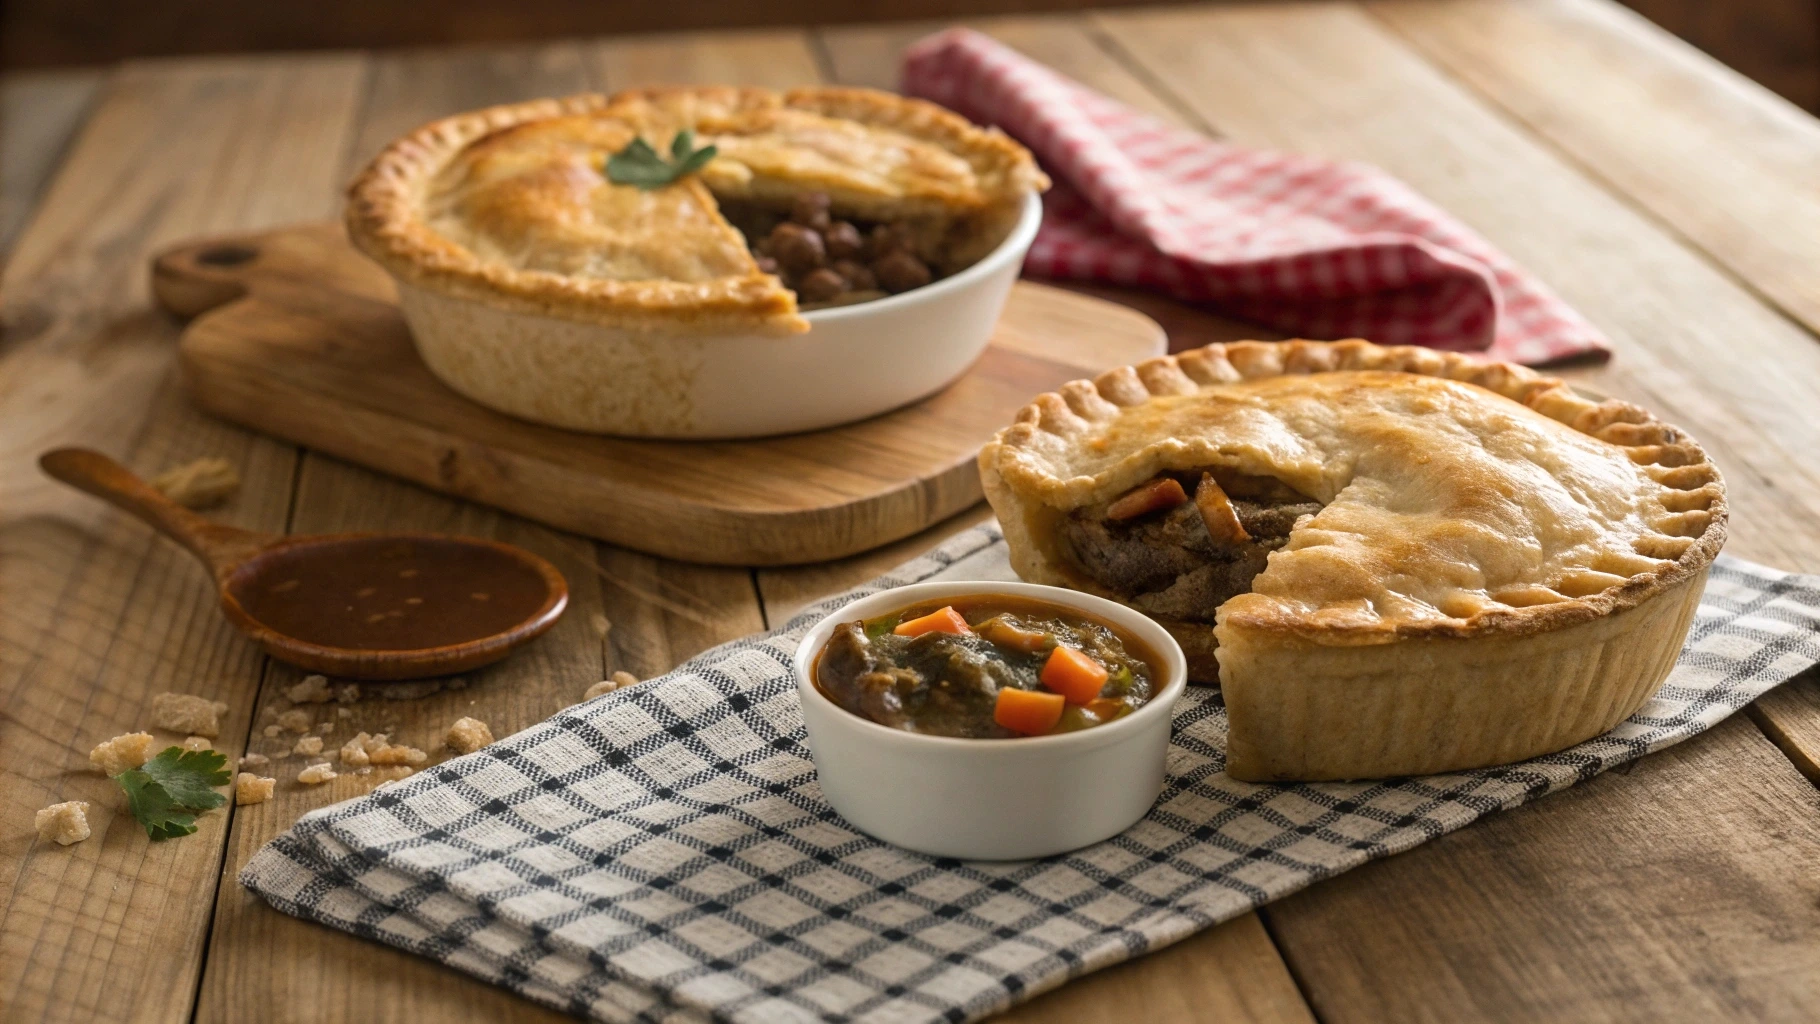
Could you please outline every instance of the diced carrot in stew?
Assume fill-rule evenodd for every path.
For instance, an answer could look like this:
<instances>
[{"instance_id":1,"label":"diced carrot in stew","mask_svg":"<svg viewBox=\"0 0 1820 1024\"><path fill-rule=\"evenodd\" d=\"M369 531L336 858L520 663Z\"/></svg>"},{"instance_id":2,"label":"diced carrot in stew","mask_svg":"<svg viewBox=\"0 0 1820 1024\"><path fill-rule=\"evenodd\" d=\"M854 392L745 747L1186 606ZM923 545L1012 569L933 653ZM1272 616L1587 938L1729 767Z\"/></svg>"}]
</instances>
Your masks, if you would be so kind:
<instances>
[{"instance_id":1,"label":"diced carrot in stew","mask_svg":"<svg viewBox=\"0 0 1820 1024\"><path fill-rule=\"evenodd\" d=\"M913 637L930 632L942 632L963 635L967 635L972 632L964 617L951 606L945 606L932 613L900 623L893 631L897 635Z\"/></svg>"},{"instance_id":2,"label":"diced carrot in stew","mask_svg":"<svg viewBox=\"0 0 1820 1024\"><path fill-rule=\"evenodd\" d=\"M1067 705L1061 694L1024 690L1008 687L998 691L993 716L997 724L1014 732L1029 736L1047 734L1058 724Z\"/></svg>"},{"instance_id":3,"label":"diced carrot in stew","mask_svg":"<svg viewBox=\"0 0 1820 1024\"><path fill-rule=\"evenodd\" d=\"M1000 618L996 617L980 625L979 634L993 644L1025 653L1036 653L1053 644L1053 639L1050 634L1037 630L1025 630L1011 624Z\"/></svg>"},{"instance_id":4,"label":"diced carrot in stew","mask_svg":"<svg viewBox=\"0 0 1820 1024\"><path fill-rule=\"evenodd\" d=\"M1137 488L1114 501L1107 508L1107 518L1116 521L1126 520L1154 511L1173 508L1185 503L1189 498L1180 483L1173 478L1161 477Z\"/></svg>"},{"instance_id":5,"label":"diced carrot in stew","mask_svg":"<svg viewBox=\"0 0 1820 1024\"><path fill-rule=\"evenodd\" d=\"M1108 670L1096 660L1076 649L1058 646L1047 659L1039 676L1041 683L1050 690L1062 695L1067 701L1078 704L1086 704L1098 697L1109 676Z\"/></svg>"}]
</instances>

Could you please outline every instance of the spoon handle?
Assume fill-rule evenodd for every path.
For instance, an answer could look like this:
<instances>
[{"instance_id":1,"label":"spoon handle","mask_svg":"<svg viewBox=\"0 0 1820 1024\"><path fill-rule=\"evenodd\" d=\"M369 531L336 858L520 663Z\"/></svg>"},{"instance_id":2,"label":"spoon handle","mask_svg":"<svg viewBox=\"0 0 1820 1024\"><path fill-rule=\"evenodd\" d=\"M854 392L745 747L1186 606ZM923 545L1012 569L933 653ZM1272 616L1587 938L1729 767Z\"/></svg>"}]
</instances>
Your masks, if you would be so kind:
<instances>
[{"instance_id":1,"label":"spoon handle","mask_svg":"<svg viewBox=\"0 0 1820 1024\"><path fill-rule=\"evenodd\" d=\"M133 515L192 552L206 564L220 583L234 566L275 539L259 533L213 522L171 501L125 467L100 452L79 448L62 448L42 454L38 464L51 477L97 497Z\"/></svg>"}]
</instances>

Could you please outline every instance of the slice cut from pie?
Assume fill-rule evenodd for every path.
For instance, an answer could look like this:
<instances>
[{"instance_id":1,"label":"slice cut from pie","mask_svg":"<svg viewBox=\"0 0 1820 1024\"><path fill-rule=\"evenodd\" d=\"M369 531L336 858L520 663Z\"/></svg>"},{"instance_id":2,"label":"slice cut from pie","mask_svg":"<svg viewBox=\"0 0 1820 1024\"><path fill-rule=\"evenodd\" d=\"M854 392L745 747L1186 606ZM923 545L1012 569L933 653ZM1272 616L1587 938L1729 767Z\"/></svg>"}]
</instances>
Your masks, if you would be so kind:
<instances>
[{"instance_id":1,"label":"slice cut from pie","mask_svg":"<svg viewBox=\"0 0 1820 1024\"><path fill-rule=\"evenodd\" d=\"M1560 749L1612 728L1653 693L1676 660L1708 568L1724 539L1726 512L1721 477L1694 441L1631 404L1587 400L1563 382L1521 367L1414 348L1298 341L1217 345L1119 370L1039 397L981 453L983 485L1004 527L1014 568L1027 579L1092 591L1152 614L1182 642L1194 679L1221 682L1230 719L1228 770L1239 779L1330 779L1430 773L1508 762Z\"/></svg>"},{"instance_id":2,"label":"slice cut from pie","mask_svg":"<svg viewBox=\"0 0 1820 1024\"><path fill-rule=\"evenodd\" d=\"M933 104L864 89L801 89L783 93L751 88L703 87L580 96L490 108L433 123L393 143L351 186L346 220L354 243L406 283L510 310L653 334L803 331L798 302L755 235L781 223L805 196L821 216L872 230L844 255L791 270L820 270L879 288L869 258L902 248L924 272L951 273L981 258L1007 236L1028 194L1048 186L1027 150L997 130L981 128ZM661 153L684 131L717 154L694 174L654 189L616 182L607 174L607 161L639 138Z\"/></svg>"}]
</instances>

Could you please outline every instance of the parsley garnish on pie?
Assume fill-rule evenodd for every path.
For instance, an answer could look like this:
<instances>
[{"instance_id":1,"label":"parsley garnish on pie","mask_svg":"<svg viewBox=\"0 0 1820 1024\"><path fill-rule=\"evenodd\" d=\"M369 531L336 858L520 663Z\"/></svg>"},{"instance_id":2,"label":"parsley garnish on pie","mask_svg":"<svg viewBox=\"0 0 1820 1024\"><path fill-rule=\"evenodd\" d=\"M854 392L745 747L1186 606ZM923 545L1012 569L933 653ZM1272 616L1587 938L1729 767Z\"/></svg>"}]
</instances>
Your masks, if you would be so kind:
<instances>
[{"instance_id":1,"label":"parsley garnish on pie","mask_svg":"<svg viewBox=\"0 0 1820 1024\"><path fill-rule=\"evenodd\" d=\"M632 185L648 190L661 188L697 171L717 154L717 147L711 144L696 150L692 130L684 129L676 133L670 146L671 160L666 161L641 137L635 137L623 150L610 156L606 163L606 176L614 183Z\"/></svg>"},{"instance_id":2,"label":"parsley garnish on pie","mask_svg":"<svg viewBox=\"0 0 1820 1024\"><path fill-rule=\"evenodd\" d=\"M130 769L113 777L126 794L129 809L154 841L195 833L195 814L225 804L225 797L212 788L228 784L230 779L225 756L215 750L187 751L173 745L139 768Z\"/></svg>"}]
</instances>

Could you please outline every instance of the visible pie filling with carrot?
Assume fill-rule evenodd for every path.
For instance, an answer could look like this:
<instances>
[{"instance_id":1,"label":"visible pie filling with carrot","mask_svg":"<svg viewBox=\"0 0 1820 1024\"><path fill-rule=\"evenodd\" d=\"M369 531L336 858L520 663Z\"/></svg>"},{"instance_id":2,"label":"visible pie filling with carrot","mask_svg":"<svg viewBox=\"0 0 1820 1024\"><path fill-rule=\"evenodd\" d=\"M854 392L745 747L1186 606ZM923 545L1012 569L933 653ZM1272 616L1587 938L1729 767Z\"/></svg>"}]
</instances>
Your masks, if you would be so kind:
<instances>
[{"instance_id":1,"label":"visible pie filling with carrot","mask_svg":"<svg viewBox=\"0 0 1820 1024\"><path fill-rule=\"evenodd\" d=\"M1061 536L1076 567L1100 587L1146 613L1186 621L1212 622L1220 604L1251 589L1252 580L1264 570L1269 553L1285 545L1297 520L1320 511L1322 505L1273 478L1236 475L1223 471L1174 473L1159 476L1108 502L1072 510L1061 525Z\"/></svg>"},{"instance_id":2,"label":"visible pie filling with carrot","mask_svg":"<svg viewBox=\"0 0 1820 1024\"><path fill-rule=\"evenodd\" d=\"M1006 595L969 595L909 607L890 615L840 624L818 656L814 670L816 688L843 709L882 725L921 734L968 738L1003 738L1072 732L1119 719L1149 701L1157 685L1153 656L1134 638L1111 625L1063 606Z\"/></svg>"}]
</instances>

